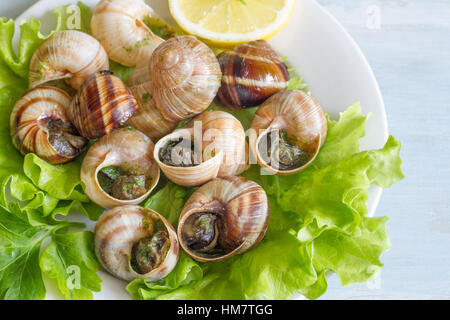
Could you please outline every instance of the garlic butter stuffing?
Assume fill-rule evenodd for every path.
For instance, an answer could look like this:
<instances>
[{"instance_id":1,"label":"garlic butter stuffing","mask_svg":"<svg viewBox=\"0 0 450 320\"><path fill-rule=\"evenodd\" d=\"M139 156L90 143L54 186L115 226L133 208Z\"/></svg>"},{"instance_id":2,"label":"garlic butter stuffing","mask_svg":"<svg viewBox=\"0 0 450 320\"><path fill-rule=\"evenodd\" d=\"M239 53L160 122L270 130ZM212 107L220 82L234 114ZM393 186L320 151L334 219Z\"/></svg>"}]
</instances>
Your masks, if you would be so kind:
<instances>
[{"instance_id":1,"label":"garlic butter stuffing","mask_svg":"<svg viewBox=\"0 0 450 320\"><path fill-rule=\"evenodd\" d=\"M143 0L100 0L90 22L92 35L78 31L58 31L37 45L31 58L27 77L29 88L15 103L9 118L12 145L23 155L33 153L50 164L59 165L70 162L79 172L80 188L73 187L73 199L82 199L76 194L81 191L93 202L105 210L95 226L93 238L95 255L103 268L117 278L132 282L128 288L133 297L186 297L184 288L199 298L286 298L301 289L309 297L315 297L312 287L327 282L322 278L329 266L325 257L318 264L312 260L329 255L325 250L336 243L314 246L315 239L345 229L345 234L334 238L357 241L384 226L373 220L366 225L365 212L356 214L364 204L352 206L347 216L359 216L358 226L342 226L336 221L347 200L341 195L335 208L328 192L339 184L327 185L327 178L350 179L375 172L365 168L354 175L349 168L345 174L321 173L325 178L313 175L328 165L330 148L323 147L331 137L333 143L340 139L336 124L327 118L322 108L314 98L293 86L287 67L267 41L261 40L250 41L216 55L212 49L194 36L184 35L169 26ZM229 284L232 292L243 293L235 296L213 291L216 282ZM129 79L109 70L129 67ZM347 186L366 192L358 180L351 180ZM31 180L41 182L28 162L27 172L32 172ZM357 239L350 234L353 227L360 232ZM372 177L365 180L388 186ZM379 166L381 171L395 166ZM372 161L379 161L380 157L368 157ZM387 239L381 230L379 239ZM50 166L57 171L62 166Z\"/></svg>"}]
</instances>

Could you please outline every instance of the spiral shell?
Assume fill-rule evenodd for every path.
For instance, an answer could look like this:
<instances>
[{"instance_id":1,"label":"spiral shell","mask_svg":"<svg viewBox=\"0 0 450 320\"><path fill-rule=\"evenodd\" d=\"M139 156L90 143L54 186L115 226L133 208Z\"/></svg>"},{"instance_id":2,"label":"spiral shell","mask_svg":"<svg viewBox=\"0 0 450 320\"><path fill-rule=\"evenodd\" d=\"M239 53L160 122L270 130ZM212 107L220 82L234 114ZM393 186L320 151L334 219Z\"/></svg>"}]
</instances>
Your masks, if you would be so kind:
<instances>
[{"instance_id":1,"label":"spiral shell","mask_svg":"<svg viewBox=\"0 0 450 320\"><path fill-rule=\"evenodd\" d=\"M105 136L98 140L88 151L83 161L81 168L81 180L85 185L85 192L92 201L105 208L110 208L117 206L133 204L137 204L145 200L157 184L160 176L160 170L153 158L153 152L154 146L152 141L141 132L133 128L120 128ZM145 186L146 192L134 199L119 199L108 193L102 188L98 178L99 173L102 169L111 166L124 167L129 171L133 171L128 175L134 175L145 176L149 182Z\"/></svg>"},{"instance_id":2,"label":"spiral shell","mask_svg":"<svg viewBox=\"0 0 450 320\"><path fill-rule=\"evenodd\" d=\"M96 39L85 33L73 30L59 32L55 34L40 45L33 55L30 63L29 72L29 84L31 88L51 81L63 79L74 88L78 89L88 77L101 70L109 69L109 61L106 52L100 43Z\"/></svg>"},{"instance_id":3,"label":"spiral shell","mask_svg":"<svg viewBox=\"0 0 450 320\"><path fill-rule=\"evenodd\" d=\"M276 92L286 89L289 83L289 74L286 66L266 41L262 40L258 40L237 46L234 51L227 51L222 53L219 57L220 66L223 74L222 81L217 97L217 101L221 104L228 107L237 108L250 107L259 105Z\"/></svg>"},{"instance_id":4,"label":"spiral shell","mask_svg":"<svg viewBox=\"0 0 450 320\"><path fill-rule=\"evenodd\" d=\"M151 7L147 5L141 0L101 0L96 7L91 22L92 35L102 43L111 59L126 66L135 66L142 61L149 58L156 47L160 45L164 40L154 34L147 26L144 22L145 17L153 17L159 19Z\"/></svg>"},{"instance_id":5,"label":"spiral shell","mask_svg":"<svg viewBox=\"0 0 450 320\"><path fill-rule=\"evenodd\" d=\"M145 84L132 87L130 87L140 107L139 112L129 120L127 124L140 130L143 132L153 140L156 141L173 130L178 126L179 121L172 121L165 119L156 105L156 103L149 92L151 92L151 82Z\"/></svg>"},{"instance_id":6,"label":"spiral shell","mask_svg":"<svg viewBox=\"0 0 450 320\"><path fill-rule=\"evenodd\" d=\"M138 111L139 106L130 89L117 77L108 71L102 71L90 77L82 86L68 109L68 115L76 127L83 136L89 139L95 139L109 133L123 124Z\"/></svg>"},{"instance_id":7,"label":"spiral shell","mask_svg":"<svg viewBox=\"0 0 450 320\"><path fill-rule=\"evenodd\" d=\"M246 138L244 130L241 123L231 114L221 111L206 111L193 119L183 128L176 131L159 140L155 147L154 153L154 157L167 178L180 185L187 186L198 186L216 177L223 177L240 174L248 168L247 162L248 158ZM184 152L183 150L174 148L168 151L168 144L181 138L185 141L190 141L194 143L194 159L197 163L188 163L192 166L179 166L183 159L176 159L180 152ZM173 163L167 163L161 160L161 156L162 152L171 152L169 156Z\"/></svg>"},{"instance_id":8,"label":"spiral shell","mask_svg":"<svg viewBox=\"0 0 450 320\"><path fill-rule=\"evenodd\" d=\"M251 124L251 130L249 139L252 152L261 166L270 172L282 175L288 175L296 173L304 169L312 163L326 139L327 133L327 121L322 109L316 100L302 91L296 90L288 90L275 94L259 107L255 114ZM286 148L291 148L299 154L301 161L291 168L281 169L282 160L279 151L283 142L279 140L277 149L278 155L273 158L268 155L270 148L264 142L269 133L274 132L278 135L280 131L284 131L289 140ZM274 165L278 161L279 165ZM273 159L277 161L272 162Z\"/></svg>"},{"instance_id":9,"label":"spiral shell","mask_svg":"<svg viewBox=\"0 0 450 320\"><path fill-rule=\"evenodd\" d=\"M13 145L24 155L28 153L34 153L43 159L53 164L61 164L69 161L79 155L89 141L79 136L74 127L69 121L65 109L70 103L71 99L69 95L64 91L54 87L43 86L32 89L23 95L14 106L10 118L10 129Z\"/></svg>"},{"instance_id":10,"label":"spiral shell","mask_svg":"<svg viewBox=\"0 0 450 320\"><path fill-rule=\"evenodd\" d=\"M204 111L213 101L219 87L221 74L220 67L214 53L204 44L192 36L179 36L167 40L154 51L148 65L148 73L143 72L142 66L137 69L138 75L133 74L130 81L132 90L143 109L131 120L130 124L152 137L159 138L167 134L182 120L187 119ZM147 114L156 115L157 120L145 124L145 119L151 118Z\"/></svg>"},{"instance_id":11,"label":"spiral shell","mask_svg":"<svg viewBox=\"0 0 450 320\"><path fill-rule=\"evenodd\" d=\"M180 243L185 252L197 260L206 262L220 260L246 252L257 245L264 237L267 229L269 218L269 208L266 193L259 185L252 181L242 177L231 176L233 177L217 178L197 189L186 203L180 215L177 232Z\"/></svg>"},{"instance_id":12,"label":"spiral shell","mask_svg":"<svg viewBox=\"0 0 450 320\"><path fill-rule=\"evenodd\" d=\"M128 281L130 281L136 278L140 278L150 281L157 281L169 274L175 266L178 260L179 248L176 232L172 226L163 216L152 210L133 205L127 205L113 208L104 213L96 224L94 240L95 244L95 252L100 262L107 271L116 277ZM155 235L159 223L162 222L161 230L166 232L166 244L170 246L163 257L158 256L159 262L151 271L142 273L137 271L133 263L134 247L141 240Z\"/></svg>"}]
</instances>

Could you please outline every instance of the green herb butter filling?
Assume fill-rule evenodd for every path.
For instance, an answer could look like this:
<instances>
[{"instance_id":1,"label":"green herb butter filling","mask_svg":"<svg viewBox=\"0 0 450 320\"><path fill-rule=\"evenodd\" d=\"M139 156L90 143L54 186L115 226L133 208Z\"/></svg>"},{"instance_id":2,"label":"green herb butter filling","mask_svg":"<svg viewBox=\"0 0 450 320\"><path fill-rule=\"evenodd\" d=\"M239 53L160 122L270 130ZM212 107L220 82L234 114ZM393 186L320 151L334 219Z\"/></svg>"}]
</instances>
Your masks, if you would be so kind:
<instances>
[{"instance_id":1,"label":"green herb butter filling","mask_svg":"<svg viewBox=\"0 0 450 320\"><path fill-rule=\"evenodd\" d=\"M265 162L275 169L280 170L292 170L301 167L310 161L313 155L312 153L303 150L297 146L295 138L289 137L285 129L279 130L274 130L269 132L260 142L258 146L260 154Z\"/></svg>"},{"instance_id":2,"label":"green herb butter filling","mask_svg":"<svg viewBox=\"0 0 450 320\"><path fill-rule=\"evenodd\" d=\"M151 179L142 174L134 174L118 166L109 166L101 169L97 175L98 182L102 189L108 194L117 199L124 200L133 200L138 198L145 194L151 182Z\"/></svg>"}]
</instances>

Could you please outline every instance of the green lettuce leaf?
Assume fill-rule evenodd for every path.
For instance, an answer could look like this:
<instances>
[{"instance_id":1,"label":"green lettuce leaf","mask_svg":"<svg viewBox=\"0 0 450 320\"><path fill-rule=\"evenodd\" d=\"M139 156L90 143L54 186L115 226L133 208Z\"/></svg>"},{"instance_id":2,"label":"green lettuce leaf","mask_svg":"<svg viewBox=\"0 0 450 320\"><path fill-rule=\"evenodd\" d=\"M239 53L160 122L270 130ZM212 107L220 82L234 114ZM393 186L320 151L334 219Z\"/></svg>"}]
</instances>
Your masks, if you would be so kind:
<instances>
[{"instance_id":1,"label":"green lettuce leaf","mask_svg":"<svg viewBox=\"0 0 450 320\"><path fill-rule=\"evenodd\" d=\"M75 299L93 299L92 291L100 292L102 279L96 273L99 269L99 265L94 254L94 246L93 233L89 231L83 232L78 232L58 234L53 235L50 243L43 253L40 259L40 266L44 274L51 278L56 278L59 289L64 294L66 299L74 300Z\"/></svg>"},{"instance_id":2,"label":"green lettuce leaf","mask_svg":"<svg viewBox=\"0 0 450 320\"><path fill-rule=\"evenodd\" d=\"M166 186L161 189L147 200L147 201L144 205L144 207L154 210L164 216L172 225L176 226L178 221L179 215L190 193L187 188L182 187L175 184L171 182L167 182Z\"/></svg>"},{"instance_id":3,"label":"green lettuce leaf","mask_svg":"<svg viewBox=\"0 0 450 320\"><path fill-rule=\"evenodd\" d=\"M47 37L40 33L40 22L34 19L24 20L20 25L20 36L16 52L13 43L15 28L14 21L0 18L0 121L0 175L0 298L9 299L44 299L45 292L39 260L42 243L51 236L50 245L44 256L46 274L62 278L63 274L57 261L50 253L57 249L60 263L75 262L86 262L91 272L90 279L95 279L93 275L98 268L94 266L92 246L76 247L86 242L70 238L72 234L60 234L55 231L66 232L69 226L80 228L80 224L57 220L56 215L66 215L72 211L77 211L95 220L104 210L92 202L84 193L80 177L81 158L66 165L54 166L31 154L22 157L12 144L9 129L9 117L14 104L28 88L28 66L34 51ZM89 290L99 290L99 281L96 285L93 280L89 280L87 287L79 292L68 292L64 286L59 286L67 298L88 298L92 296ZM67 28L69 20L73 18L65 7L56 9L57 25L50 34ZM81 13L80 30L87 31L90 23L90 9L80 2L77 7ZM64 243L76 245L69 249ZM50 258L54 258L52 264Z\"/></svg>"},{"instance_id":4,"label":"green lettuce leaf","mask_svg":"<svg viewBox=\"0 0 450 320\"><path fill-rule=\"evenodd\" d=\"M26 214L16 207L10 212L0 207L0 298L11 300L26 300L43 299L45 296L45 289L39 264L39 254L42 243L49 235L61 229L75 225L67 222L61 222L55 225L45 224L42 223L37 226L32 223Z\"/></svg>"},{"instance_id":5,"label":"green lettuce leaf","mask_svg":"<svg viewBox=\"0 0 450 320\"><path fill-rule=\"evenodd\" d=\"M173 270L169 275L157 282L147 282L142 279L135 279L127 286L127 290L133 299L140 300L147 300L151 297L154 299L166 294L179 287L188 285L192 282L202 279L203 275L203 271L201 267L184 252L180 251L179 261Z\"/></svg>"}]
</instances>

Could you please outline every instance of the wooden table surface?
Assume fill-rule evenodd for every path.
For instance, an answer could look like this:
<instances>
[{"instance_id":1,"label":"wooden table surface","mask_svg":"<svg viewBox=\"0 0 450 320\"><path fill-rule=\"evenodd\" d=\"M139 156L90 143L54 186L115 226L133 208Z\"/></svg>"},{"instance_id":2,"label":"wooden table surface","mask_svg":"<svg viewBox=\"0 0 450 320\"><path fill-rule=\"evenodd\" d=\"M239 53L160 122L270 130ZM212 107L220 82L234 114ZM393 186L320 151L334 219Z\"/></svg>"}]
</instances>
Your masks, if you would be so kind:
<instances>
[{"instance_id":1,"label":"wooden table surface","mask_svg":"<svg viewBox=\"0 0 450 320\"><path fill-rule=\"evenodd\" d=\"M336 275L330 278L328 291L321 299L450 299L450 4L450 0L317 0L341 22L361 47L376 75L385 101L390 133L402 142L403 168L406 178L383 193L376 215L390 215L388 228L393 248L382 256L385 266L379 278L372 282L342 287ZM0 16L15 17L36 1L30 0L0 1Z\"/></svg>"}]
</instances>

